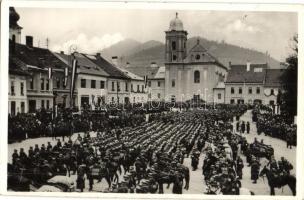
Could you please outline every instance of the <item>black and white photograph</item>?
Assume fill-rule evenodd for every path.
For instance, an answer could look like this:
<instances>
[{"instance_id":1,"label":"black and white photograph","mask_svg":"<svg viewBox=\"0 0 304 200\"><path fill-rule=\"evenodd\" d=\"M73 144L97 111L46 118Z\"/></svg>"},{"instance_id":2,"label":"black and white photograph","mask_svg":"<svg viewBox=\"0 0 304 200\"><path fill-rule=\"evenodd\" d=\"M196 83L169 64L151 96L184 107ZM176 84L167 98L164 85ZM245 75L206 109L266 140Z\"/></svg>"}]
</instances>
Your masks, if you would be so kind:
<instances>
[{"instance_id":1,"label":"black and white photograph","mask_svg":"<svg viewBox=\"0 0 304 200\"><path fill-rule=\"evenodd\" d=\"M8 102L7 113L7 131L7 137L7 157L6 188L8 193L58 192L79 194L88 193L181 194L222 195L235 195L296 196L298 180L297 157L299 144L297 136L298 96L298 11L240 10L207 9L202 5L192 9L133 7L83 7L7 6L7 29L7 74Z\"/></svg>"}]
</instances>

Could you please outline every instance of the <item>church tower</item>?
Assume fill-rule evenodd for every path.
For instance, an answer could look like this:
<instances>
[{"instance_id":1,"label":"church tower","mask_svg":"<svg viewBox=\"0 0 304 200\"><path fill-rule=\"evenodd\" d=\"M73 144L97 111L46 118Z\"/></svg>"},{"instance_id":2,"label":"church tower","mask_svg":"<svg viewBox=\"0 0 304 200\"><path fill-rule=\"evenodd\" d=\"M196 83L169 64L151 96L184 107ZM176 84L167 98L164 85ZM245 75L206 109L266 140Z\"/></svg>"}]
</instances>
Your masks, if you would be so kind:
<instances>
[{"instance_id":1,"label":"church tower","mask_svg":"<svg viewBox=\"0 0 304 200\"><path fill-rule=\"evenodd\" d=\"M9 10L9 37L13 42L17 43L21 43L21 33L22 27L17 24L19 23L17 23L20 18L19 14L16 11L14 7L10 7Z\"/></svg>"},{"instance_id":2,"label":"church tower","mask_svg":"<svg viewBox=\"0 0 304 200\"><path fill-rule=\"evenodd\" d=\"M176 13L176 17L172 20L170 21L170 25L169 30L165 32L166 34L166 57L165 59L167 63L169 63L182 62L185 57L186 59L187 51L186 43L187 41L187 31L184 30L182 21L178 18L178 13Z\"/></svg>"}]
</instances>

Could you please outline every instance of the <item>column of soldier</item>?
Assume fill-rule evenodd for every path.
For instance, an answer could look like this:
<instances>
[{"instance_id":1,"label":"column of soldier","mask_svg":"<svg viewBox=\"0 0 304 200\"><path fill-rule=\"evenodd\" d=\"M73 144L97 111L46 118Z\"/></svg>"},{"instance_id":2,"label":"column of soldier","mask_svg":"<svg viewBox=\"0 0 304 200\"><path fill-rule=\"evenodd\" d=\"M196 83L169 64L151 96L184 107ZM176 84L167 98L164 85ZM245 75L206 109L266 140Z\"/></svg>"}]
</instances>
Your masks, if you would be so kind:
<instances>
[{"instance_id":1,"label":"column of soldier","mask_svg":"<svg viewBox=\"0 0 304 200\"><path fill-rule=\"evenodd\" d=\"M25 183L34 185L38 187L45 184L47 180L56 175L64 175L77 174L76 186L79 191L85 191L85 179L89 179L89 190L94 190L94 180L101 181L105 179L108 184L108 188L102 192L125 192L148 193L164 192L163 183L173 184L172 193L182 194L183 189L189 189L190 170L183 164L184 158L189 156L192 151L191 160L192 169L196 171L201 151L205 154L203 173L208 190L207 193L212 194L219 190L224 194L239 194L240 183L237 177L242 178L242 161L237 152L239 144L245 144L244 138L231 133L232 127L228 120L245 112L246 108L227 108L222 110L197 111L163 114L152 122L143 122L138 126L119 129L113 129L109 131L98 131L96 137L92 137L87 132L82 138L80 134L75 142L70 139L66 142L59 141L53 147L49 141L46 147L43 143L41 146L30 147L27 155L22 148L19 153L15 150L12 159L11 174L31 180ZM118 175L122 173L123 179Z\"/></svg>"},{"instance_id":2,"label":"column of soldier","mask_svg":"<svg viewBox=\"0 0 304 200\"><path fill-rule=\"evenodd\" d=\"M255 121L257 126L257 130L258 134L264 133L265 135L281 139L286 141L286 147L291 149L293 145L296 145L297 138L296 134L297 130L297 128L296 124L292 124L294 119L287 115L283 113L284 114L274 114L268 107L268 109L264 107L257 107L252 111L253 115L253 121Z\"/></svg>"}]
</instances>

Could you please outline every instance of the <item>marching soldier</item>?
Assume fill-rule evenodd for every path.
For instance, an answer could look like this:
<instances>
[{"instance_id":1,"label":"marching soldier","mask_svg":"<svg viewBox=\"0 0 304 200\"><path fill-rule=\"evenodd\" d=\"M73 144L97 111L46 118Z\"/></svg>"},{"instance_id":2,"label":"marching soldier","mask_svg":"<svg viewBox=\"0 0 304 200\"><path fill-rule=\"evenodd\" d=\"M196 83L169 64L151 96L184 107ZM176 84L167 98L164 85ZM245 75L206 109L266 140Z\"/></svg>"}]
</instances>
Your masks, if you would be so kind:
<instances>
[{"instance_id":1,"label":"marching soldier","mask_svg":"<svg viewBox=\"0 0 304 200\"><path fill-rule=\"evenodd\" d=\"M236 160L236 169L237 177L238 175L239 179L242 179L242 175L243 175L242 171L244 167L243 161L239 155Z\"/></svg>"},{"instance_id":2,"label":"marching soldier","mask_svg":"<svg viewBox=\"0 0 304 200\"><path fill-rule=\"evenodd\" d=\"M246 124L246 129L248 135L250 132L250 123L248 121Z\"/></svg>"},{"instance_id":3,"label":"marching soldier","mask_svg":"<svg viewBox=\"0 0 304 200\"><path fill-rule=\"evenodd\" d=\"M253 180L253 184L256 184L257 182L258 177L259 179L260 164L258 160L254 157L252 158L251 169L251 180Z\"/></svg>"}]
</instances>

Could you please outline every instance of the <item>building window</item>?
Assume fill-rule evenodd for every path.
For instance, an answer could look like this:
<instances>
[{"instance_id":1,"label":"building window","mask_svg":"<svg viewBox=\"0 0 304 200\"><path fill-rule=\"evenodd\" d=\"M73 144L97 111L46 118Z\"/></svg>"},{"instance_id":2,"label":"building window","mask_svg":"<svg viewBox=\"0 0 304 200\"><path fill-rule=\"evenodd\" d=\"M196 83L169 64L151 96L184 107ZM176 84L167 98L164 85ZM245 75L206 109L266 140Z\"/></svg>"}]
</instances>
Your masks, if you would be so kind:
<instances>
[{"instance_id":1,"label":"building window","mask_svg":"<svg viewBox=\"0 0 304 200\"><path fill-rule=\"evenodd\" d=\"M157 83L159 88L160 86L161 88L161 82L159 81Z\"/></svg>"},{"instance_id":2,"label":"building window","mask_svg":"<svg viewBox=\"0 0 304 200\"><path fill-rule=\"evenodd\" d=\"M44 90L44 80L45 79L41 78L41 90Z\"/></svg>"},{"instance_id":3,"label":"building window","mask_svg":"<svg viewBox=\"0 0 304 200\"><path fill-rule=\"evenodd\" d=\"M60 78L56 78L56 86L59 90L60 86Z\"/></svg>"},{"instance_id":4,"label":"building window","mask_svg":"<svg viewBox=\"0 0 304 200\"><path fill-rule=\"evenodd\" d=\"M200 83L200 73L197 69L194 73L194 83Z\"/></svg>"},{"instance_id":5,"label":"building window","mask_svg":"<svg viewBox=\"0 0 304 200\"><path fill-rule=\"evenodd\" d=\"M235 102L234 98L233 100L232 98L230 101L230 104L234 104Z\"/></svg>"},{"instance_id":6,"label":"building window","mask_svg":"<svg viewBox=\"0 0 304 200\"><path fill-rule=\"evenodd\" d=\"M239 90L239 94L242 94L242 88L240 86Z\"/></svg>"},{"instance_id":7,"label":"building window","mask_svg":"<svg viewBox=\"0 0 304 200\"><path fill-rule=\"evenodd\" d=\"M174 103L176 100L175 95L172 95L171 98L171 103Z\"/></svg>"},{"instance_id":8,"label":"building window","mask_svg":"<svg viewBox=\"0 0 304 200\"><path fill-rule=\"evenodd\" d=\"M128 91L128 84L129 83L125 82L125 91Z\"/></svg>"},{"instance_id":9,"label":"building window","mask_svg":"<svg viewBox=\"0 0 304 200\"><path fill-rule=\"evenodd\" d=\"M24 96L24 83L22 81L20 84L20 92L21 96Z\"/></svg>"},{"instance_id":10,"label":"building window","mask_svg":"<svg viewBox=\"0 0 304 200\"><path fill-rule=\"evenodd\" d=\"M65 85L65 78L63 77L61 82L62 84L62 88L63 88L67 87ZM60 82L59 85L60 87Z\"/></svg>"},{"instance_id":11,"label":"building window","mask_svg":"<svg viewBox=\"0 0 304 200\"><path fill-rule=\"evenodd\" d=\"M195 60L199 60L200 59L200 55L198 53L195 58L197 59Z\"/></svg>"},{"instance_id":12,"label":"building window","mask_svg":"<svg viewBox=\"0 0 304 200\"><path fill-rule=\"evenodd\" d=\"M96 80L91 80L91 88L96 88Z\"/></svg>"},{"instance_id":13,"label":"building window","mask_svg":"<svg viewBox=\"0 0 304 200\"><path fill-rule=\"evenodd\" d=\"M260 87L257 87L256 90L256 94L260 94Z\"/></svg>"},{"instance_id":14,"label":"building window","mask_svg":"<svg viewBox=\"0 0 304 200\"><path fill-rule=\"evenodd\" d=\"M172 87L175 87L175 80L173 78L172 83Z\"/></svg>"},{"instance_id":15,"label":"building window","mask_svg":"<svg viewBox=\"0 0 304 200\"><path fill-rule=\"evenodd\" d=\"M105 87L105 81L100 81L100 89L104 89Z\"/></svg>"},{"instance_id":16,"label":"building window","mask_svg":"<svg viewBox=\"0 0 304 200\"><path fill-rule=\"evenodd\" d=\"M86 79L81 79L81 88L86 88Z\"/></svg>"},{"instance_id":17,"label":"building window","mask_svg":"<svg viewBox=\"0 0 304 200\"><path fill-rule=\"evenodd\" d=\"M14 116L15 116L16 112L16 102L15 101L11 101L11 115Z\"/></svg>"},{"instance_id":18,"label":"building window","mask_svg":"<svg viewBox=\"0 0 304 200\"><path fill-rule=\"evenodd\" d=\"M134 91L133 86L133 84L131 84L131 92L133 92Z\"/></svg>"},{"instance_id":19,"label":"building window","mask_svg":"<svg viewBox=\"0 0 304 200\"><path fill-rule=\"evenodd\" d=\"M119 93L120 89L120 82L117 81L117 90Z\"/></svg>"},{"instance_id":20,"label":"building window","mask_svg":"<svg viewBox=\"0 0 304 200\"><path fill-rule=\"evenodd\" d=\"M252 87L249 87L248 89L248 93L251 94L252 94Z\"/></svg>"},{"instance_id":21,"label":"building window","mask_svg":"<svg viewBox=\"0 0 304 200\"><path fill-rule=\"evenodd\" d=\"M159 100L161 98L161 94L159 93L157 95Z\"/></svg>"},{"instance_id":22,"label":"building window","mask_svg":"<svg viewBox=\"0 0 304 200\"><path fill-rule=\"evenodd\" d=\"M21 102L21 113L25 113L25 102Z\"/></svg>"},{"instance_id":23,"label":"building window","mask_svg":"<svg viewBox=\"0 0 304 200\"><path fill-rule=\"evenodd\" d=\"M45 107L44 103L45 105L45 101L43 100L41 100L41 108L44 108Z\"/></svg>"},{"instance_id":24,"label":"building window","mask_svg":"<svg viewBox=\"0 0 304 200\"><path fill-rule=\"evenodd\" d=\"M111 89L113 91L115 91L115 84L116 83L112 82Z\"/></svg>"},{"instance_id":25,"label":"building window","mask_svg":"<svg viewBox=\"0 0 304 200\"><path fill-rule=\"evenodd\" d=\"M46 100L46 109L49 109L50 105L50 104L49 100Z\"/></svg>"},{"instance_id":26,"label":"building window","mask_svg":"<svg viewBox=\"0 0 304 200\"><path fill-rule=\"evenodd\" d=\"M172 57L173 61L177 60L177 56L175 55L173 55L173 59Z\"/></svg>"},{"instance_id":27,"label":"building window","mask_svg":"<svg viewBox=\"0 0 304 200\"><path fill-rule=\"evenodd\" d=\"M144 85L142 85L142 92L144 92Z\"/></svg>"},{"instance_id":28,"label":"building window","mask_svg":"<svg viewBox=\"0 0 304 200\"><path fill-rule=\"evenodd\" d=\"M176 50L176 42L174 41L172 41L172 50Z\"/></svg>"},{"instance_id":29,"label":"building window","mask_svg":"<svg viewBox=\"0 0 304 200\"><path fill-rule=\"evenodd\" d=\"M221 93L218 94L218 98L220 101L221 97Z\"/></svg>"},{"instance_id":30,"label":"building window","mask_svg":"<svg viewBox=\"0 0 304 200\"><path fill-rule=\"evenodd\" d=\"M48 92L49 88L49 79L47 79L46 82L46 89Z\"/></svg>"},{"instance_id":31,"label":"building window","mask_svg":"<svg viewBox=\"0 0 304 200\"><path fill-rule=\"evenodd\" d=\"M148 86L151 87L151 81L148 81Z\"/></svg>"},{"instance_id":32,"label":"building window","mask_svg":"<svg viewBox=\"0 0 304 200\"><path fill-rule=\"evenodd\" d=\"M271 89L270 95L274 95L274 89Z\"/></svg>"},{"instance_id":33,"label":"building window","mask_svg":"<svg viewBox=\"0 0 304 200\"><path fill-rule=\"evenodd\" d=\"M34 81L33 77L31 77L30 82L30 89L33 90L34 88Z\"/></svg>"},{"instance_id":34,"label":"building window","mask_svg":"<svg viewBox=\"0 0 304 200\"><path fill-rule=\"evenodd\" d=\"M117 98L117 102L119 105L120 101L120 98L118 96Z\"/></svg>"},{"instance_id":35,"label":"building window","mask_svg":"<svg viewBox=\"0 0 304 200\"><path fill-rule=\"evenodd\" d=\"M137 85L137 92L140 92L140 87L141 86Z\"/></svg>"},{"instance_id":36,"label":"building window","mask_svg":"<svg viewBox=\"0 0 304 200\"><path fill-rule=\"evenodd\" d=\"M14 81L11 81L11 96L15 96L15 90Z\"/></svg>"},{"instance_id":37,"label":"building window","mask_svg":"<svg viewBox=\"0 0 304 200\"><path fill-rule=\"evenodd\" d=\"M235 90L234 92L234 87L231 87L231 94L234 94Z\"/></svg>"}]
</instances>

